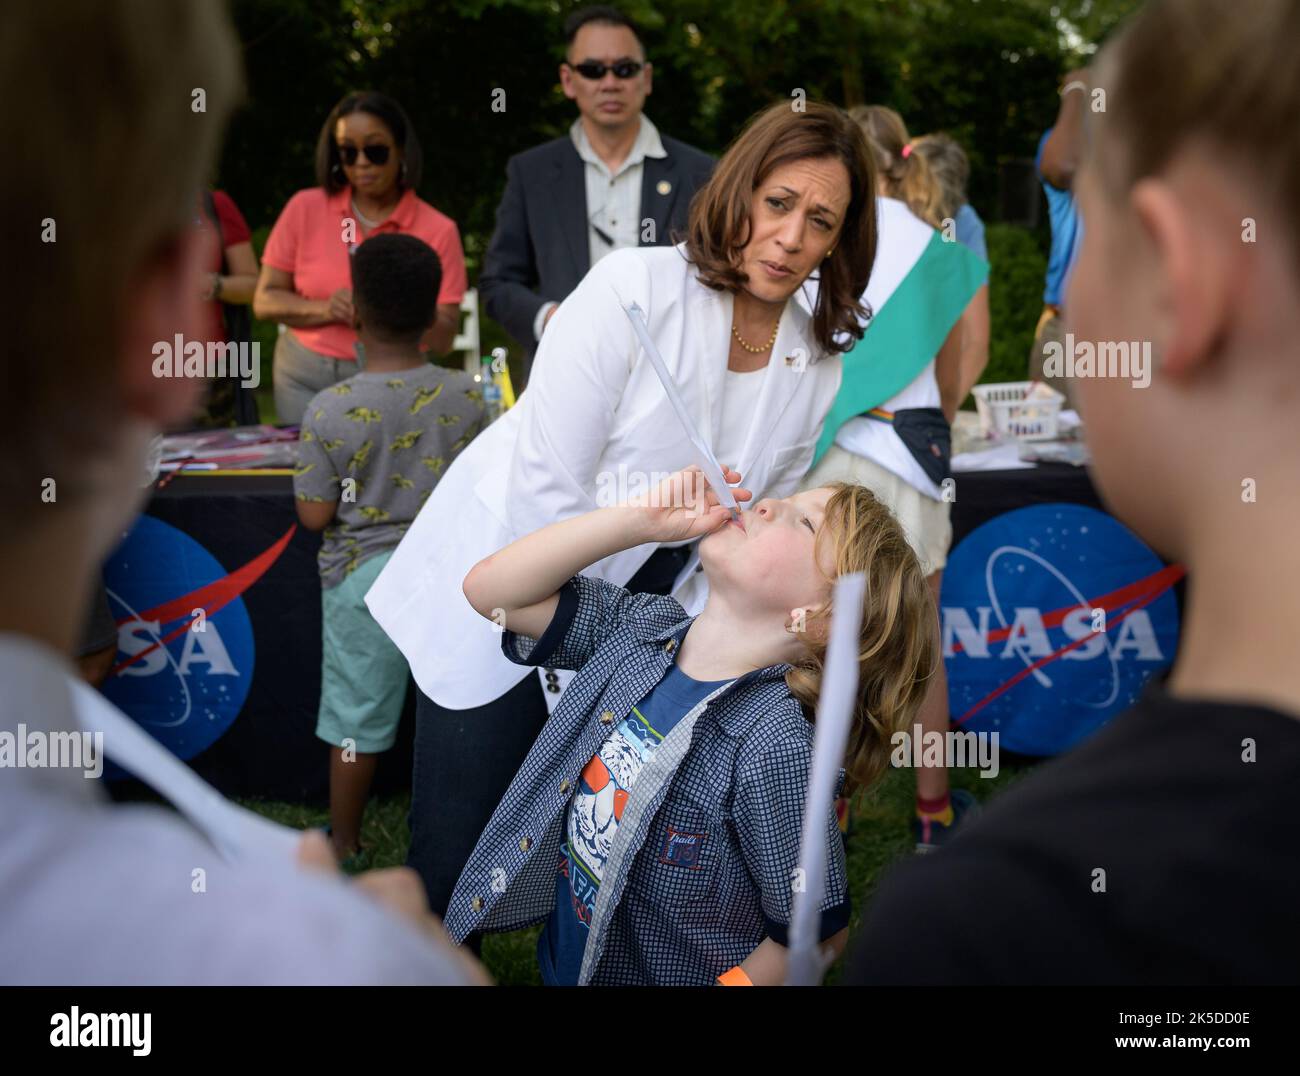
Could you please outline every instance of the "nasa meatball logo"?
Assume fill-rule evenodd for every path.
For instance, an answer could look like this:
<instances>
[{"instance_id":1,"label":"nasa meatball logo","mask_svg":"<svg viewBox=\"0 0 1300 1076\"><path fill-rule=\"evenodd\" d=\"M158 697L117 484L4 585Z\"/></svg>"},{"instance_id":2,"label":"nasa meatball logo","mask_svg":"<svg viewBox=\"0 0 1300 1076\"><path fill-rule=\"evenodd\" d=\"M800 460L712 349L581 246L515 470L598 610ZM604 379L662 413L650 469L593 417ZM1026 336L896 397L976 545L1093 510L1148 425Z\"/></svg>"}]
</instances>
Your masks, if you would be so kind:
<instances>
[{"instance_id":1,"label":"nasa meatball logo","mask_svg":"<svg viewBox=\"0 0 1300 1076\"><path fill-rule=\"evenodd\" d=\"M942 650L949 679L949 702L953 723L965 730L998 732L1005 749L1046 756L1068 749L1136 701L1149 678L1172 663L1179 631L1177 603L1171 589L1184 573L1180 566L1167 566L1123 524L1096 509L1070 504L1045 504L999 515L970 533L954 550L944 571L941 600Z\"/></svg>"},{"instance_id":2,"label":"nasa meatball logo","mask_svg":"<svg viewBox=\"0 0 1300 1076\"><path fill-rule=\"evenodd\" d=\"M181 759L192 759L214 743L230 727L247 698L254 671L255 649L251 622L241 596L275 561L292 536L292 530L248 564L228 572L199 542L171 525L149 516L142 516L106 565L104 574L110 609L118 626L118 655L103 691L106 696Z\"/></svg>"}]
</instances>

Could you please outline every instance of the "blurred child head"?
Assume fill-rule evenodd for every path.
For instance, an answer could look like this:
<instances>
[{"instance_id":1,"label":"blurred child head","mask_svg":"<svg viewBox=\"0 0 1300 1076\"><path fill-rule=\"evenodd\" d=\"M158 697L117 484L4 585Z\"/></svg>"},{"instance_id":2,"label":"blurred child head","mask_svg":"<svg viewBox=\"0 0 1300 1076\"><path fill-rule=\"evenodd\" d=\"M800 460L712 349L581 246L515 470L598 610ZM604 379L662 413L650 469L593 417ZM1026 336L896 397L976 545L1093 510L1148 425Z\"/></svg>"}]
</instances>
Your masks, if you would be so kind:
<instances>
[{"instance_id":1,"label":"blurred child head","mask_svg":"<svg viewBox=\"0 0 1300 1076\"><path fill-rule=\"evenodd\" d=\"M942 227L942 214L938 211L943 192L925 157L913 151L910 135L900 114L892 108L878 105L859 105L849 109L849 115L862 129L874 156L881 187L885 195L904 202L915 215L936 228Z\"/></svg>"},{"instance_id":2,"label":"blurred child head","mask_svg":"<svg viewBox=\"0 0 1300 1076\"><path fill-rule=\"evenodd\" d=\"M946 133L940 132L920 136L912 142L913 152L921 155L929 167L939 192L939 200L935 208L940 220L955 218L958 211L967 201L967 188L970 172L969 160L965 151L959 143Z\"/></svg>"},{"instance_id":3,"label":"blurred child head","mask_svg":"<svg viewBox=\"0 0 1300 1076\"><path fill-rule=\"evenodd\" d=\"M862 572L867 576L859 641L859 707L849 741L846 766L851 787L865 787L878 778L887 763L891 733L910 726L918 711L939 654L935 604L923 570L894 515L864 486L836 482L782 499L763 499L742 514L741 523L728 523L702 541L699 551L712 588L757 625L776 621L800 643L786 680L791 692L812 716L819 695L827 645L833 581L841 575Z\"/></svg>"},{"instance_id":4,"label":"blurred child head","mask_svg":"<svg viewBox=\"0 0 1300 1076\"><path fill-rule=\"evenodd\" d=\"M1101 489L1113 509L1168 557L1187 560L1201 536L1246 526L1259 535L1293 497L1300 449L1300 383L1295 296L1300 289L1300 140L1296 126L1300 72L1292 54L1300 35L1300 5L1293 0L1152 0L1103 51L1093 68L1085 119L1085 158L1074 187L1083 221L1082 245L1070 281L1064 318L1076 341L1150 343L1153 370L1148 387L1137 388L1126 378L1077 378L1075 384ZM1261 491L1258 506L1243 497L1247 479L1266 487L1272 478L1271 500Z\"/></svg>"},{"instance_id":5,"label":"blurred child head","mask_svg":"<svg viewBox=\"0 0 1300 1076\"><path fill-rule=\"evenodd\" d=\"M74 19L58 4L24 4L8 12L0 44L0 85L12 103L0 119L4 145L23 145L23 163L0 174L0 196L6 209L6 243L16 270L6 276L6 343L0 366L0 397L10 404L0 431L0 497L17 508L0 544L22 540L42 526L59 535L82 534L101 558L140 507L147 449L152 433L190 418L203 393L200 379L154 377L155 346L174 337L205 339L205 307L200 297L211 234L196 225L196 196L210 175L227 117L241 95L238 50L224 5L108 1L79 9ZM51 63L48 45L57 42L60 63ZM73 525L64 513L86 517Z\"/></svg>"},{"instance_id":6,"label":"blurred child head","mask_svg":"<svg viewBox=\"0 0 1300 1076\"><path fill-rule=\"evenodd\" d=\"M420 239L410 235L386 233L374 236L360 245L352 256L353 299L356 328L362 339L390 345L416 345L435 320L442 273L440 261L436 252Z\"/></svg>"}]
</instances>

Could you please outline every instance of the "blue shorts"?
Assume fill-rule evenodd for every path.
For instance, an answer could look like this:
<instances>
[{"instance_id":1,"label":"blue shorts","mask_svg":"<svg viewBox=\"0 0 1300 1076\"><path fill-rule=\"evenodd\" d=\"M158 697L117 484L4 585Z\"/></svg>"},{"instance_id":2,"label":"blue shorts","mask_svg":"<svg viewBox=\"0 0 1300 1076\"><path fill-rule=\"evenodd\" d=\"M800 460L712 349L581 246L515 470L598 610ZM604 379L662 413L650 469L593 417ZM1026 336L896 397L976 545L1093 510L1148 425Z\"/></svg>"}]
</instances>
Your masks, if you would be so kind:
<instances>
[{"instance_id":1,"label":"blue shorts","mask_svg":"<svg viewBox=\"0 0 1300 1076\"><path fill-rule=\"evenodd\" d=\"M377 753L388 750L395 742L410 672L405 658L372 617L363 598L393 552L388 549L364 561L336 586L322 590L322 659L320 703L316 736L335 746L346 748L345 739L353 741L356 752Z\"/></svg>"}]
</instances>

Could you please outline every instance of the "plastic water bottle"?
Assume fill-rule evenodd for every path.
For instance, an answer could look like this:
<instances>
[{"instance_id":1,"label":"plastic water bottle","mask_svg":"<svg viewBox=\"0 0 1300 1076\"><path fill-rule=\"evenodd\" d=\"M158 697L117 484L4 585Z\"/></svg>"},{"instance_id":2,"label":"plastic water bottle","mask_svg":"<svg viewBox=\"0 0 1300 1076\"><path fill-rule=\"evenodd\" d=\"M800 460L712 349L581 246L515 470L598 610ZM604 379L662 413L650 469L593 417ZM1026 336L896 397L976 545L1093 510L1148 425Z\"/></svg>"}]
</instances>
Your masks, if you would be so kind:
<instances>
[{"instance_id":1,"label":"plastic water bottle","mask_svg":"<svg viewBox=\"0 0 1300 1076\"><path fill-rule=\"evenodd\" d=\"M483 399L489 422L494 421L501 415L502 391L495 378L491 358L485 358L482 363L481 370L481 378Z\"/></svg>"}]
</instances>

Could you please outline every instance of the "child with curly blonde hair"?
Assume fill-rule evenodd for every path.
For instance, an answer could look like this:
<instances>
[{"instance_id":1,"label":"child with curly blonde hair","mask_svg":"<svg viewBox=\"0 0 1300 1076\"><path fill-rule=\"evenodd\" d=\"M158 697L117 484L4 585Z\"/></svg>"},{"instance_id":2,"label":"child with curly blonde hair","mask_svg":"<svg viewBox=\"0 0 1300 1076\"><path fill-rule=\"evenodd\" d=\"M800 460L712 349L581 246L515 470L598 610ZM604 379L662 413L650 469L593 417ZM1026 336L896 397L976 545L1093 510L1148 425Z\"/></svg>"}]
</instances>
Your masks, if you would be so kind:
<instances>
[{"instance_id":1,"label":"child with curly blonde hair","mask_svg":"<svg viewBox=\"0 0 1300 1076\"><path fill-rule=\"evenodd\" d=\"M825 657L833 580L845 572L867 573L860 644L860 697L841 783L870 784L886 766L891 734L913 721L937 658L936 614L920 565L891 514L863 487L839 484L760 502L733 518L693 467L668 478L639 504L603 509L545 527L475 565L463 583L467 599L502 635L502 647L511 660L578 671L484 831L456 886L446 924L457 943L476 932L506 931L545 921L537 955L547 984L779 984L784 978L787 935L813 744L813 717ZM696 540L711 592L702 613L691 619L673 598L635 593L579 572L607 556L643 543ZM845 942L850 909L844 851L834 812L828 803L823 824L830 873L821 912L821 938L837 954Z\"/></svg>"}]
</instances>

